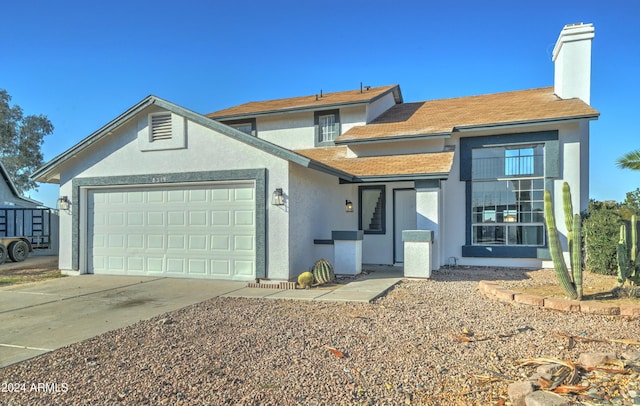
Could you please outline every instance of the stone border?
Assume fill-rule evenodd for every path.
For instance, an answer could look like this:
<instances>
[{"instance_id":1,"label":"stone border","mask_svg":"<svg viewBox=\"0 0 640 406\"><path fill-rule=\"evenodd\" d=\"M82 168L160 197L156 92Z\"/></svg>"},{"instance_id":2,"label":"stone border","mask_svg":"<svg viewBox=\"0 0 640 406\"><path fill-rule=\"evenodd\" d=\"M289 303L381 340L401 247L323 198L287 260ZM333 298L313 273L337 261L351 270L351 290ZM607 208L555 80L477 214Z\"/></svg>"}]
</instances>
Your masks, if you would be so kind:
<instances>
[{"instance_id":1,"label":"stone border","mask_svg":"<svg viewBox=\"0 0 640 406\"><path fill-rule=\"evenodd\" d=\"M567 299L546 297L516 292L502 287L498 282L488 281L480 281L478 285L479 290L486 296L491 299L506 303L517 303L541 307L542 308L566 312L578 312L589 314L621 316L625 316L635 318L640 318L640 305L628 304L616 305L593 301L580 301Z\"/></svg>"}]
</instances>

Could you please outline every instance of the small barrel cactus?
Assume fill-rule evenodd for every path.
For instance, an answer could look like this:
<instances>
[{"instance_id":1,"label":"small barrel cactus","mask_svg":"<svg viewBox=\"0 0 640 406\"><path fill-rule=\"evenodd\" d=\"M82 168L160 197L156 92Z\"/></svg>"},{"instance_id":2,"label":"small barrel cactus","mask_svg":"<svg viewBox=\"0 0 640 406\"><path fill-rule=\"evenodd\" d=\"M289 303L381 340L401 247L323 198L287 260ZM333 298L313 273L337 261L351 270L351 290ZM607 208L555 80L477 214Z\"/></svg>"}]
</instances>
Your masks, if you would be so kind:
<instances>
[{"instance_id":1,"label":"small barrel cactus","mask_svg":"<svg viewBox=\"0 0 640 406\"><path fill-rule=\"evenodd\" d=\"M330 282L334 282L336 278L335 273L333 267L330 262L325 259L318 259L313 266L313 275L316 283L321 285Z\"/></svg>"},{"instance_id":2,"label":"small barrel cactus","mask_svg":"<svg viewBox=\"0 0 640 406\"><path fill-rule=\"evenodd\" d=\"M314 275L310 272L304 272L298 276L298 285L303 288L307 289L313 285L314 279Z\"/></svg>"}]
</instances>

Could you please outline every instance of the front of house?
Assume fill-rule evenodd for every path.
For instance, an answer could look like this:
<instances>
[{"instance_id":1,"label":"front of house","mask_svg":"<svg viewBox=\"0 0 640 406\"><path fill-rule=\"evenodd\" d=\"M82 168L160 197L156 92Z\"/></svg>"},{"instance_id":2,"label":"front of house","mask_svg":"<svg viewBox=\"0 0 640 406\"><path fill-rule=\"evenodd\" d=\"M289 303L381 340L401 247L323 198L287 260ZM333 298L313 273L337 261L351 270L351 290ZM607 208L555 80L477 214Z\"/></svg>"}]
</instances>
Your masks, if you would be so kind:
<instances>
[{"instance_id":1,"label":"front of house","mask_svg":"<svg viewBox=\"0 0 640 406\"><path fill-rule=\"evenodd\" d=\"M60 214L60 268L68 273L151 275L236 280L264 279L291 280L320 258L336 259L335 237L358 240L361 264L401 265L404 261L402 230L433 230L433 269L447 264L539 267L547 259L542 194L548 188L558 197L564 180L571 185L575 208L586 209L588 201L588 175L589 123L600 114L589 105L590 46L593 35L592 25L573 25L564 28L554 51L556 74L554 87L433 101L405 103L398 85L385 86L259 102L253 102L202 115L151 95L38 170L33 177L40 182L60 183L60 198L71 204Z\"/></svg>"}]
</instances>

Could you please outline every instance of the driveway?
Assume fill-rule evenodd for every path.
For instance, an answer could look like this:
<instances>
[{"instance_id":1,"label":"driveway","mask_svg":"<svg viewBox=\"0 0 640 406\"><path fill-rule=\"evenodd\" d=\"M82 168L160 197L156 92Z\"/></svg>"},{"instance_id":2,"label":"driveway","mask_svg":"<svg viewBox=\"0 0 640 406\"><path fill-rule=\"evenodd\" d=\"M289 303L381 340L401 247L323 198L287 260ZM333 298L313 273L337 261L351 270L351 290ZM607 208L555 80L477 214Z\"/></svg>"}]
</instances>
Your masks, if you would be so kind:
<instances>
[{"instance_id":1,"label":"driveway","mask_svg":"<svg viewBox=\"0 0 640 406\"><path fill-rule=\"evenodd\" d=\"M0 368L103 333L121 327L218 296L229 294L246 286L246 282L217 281L147 277L91 276L70 277L0 288Z\"/></svg>"},{"instance_id":2,"label":"driveway","mask_svg":"<svg viewBox=\"0 0 640 406\"><path fill-rule=\"evenodd\" d=\"M381 267L364 276L340 285L333 289L292 289L248 287L246 282L238 282L215 280L99 275L74 276L0 288L0 368L88 338L215 297L235 297L342 302L347 301L370 302L384 293L401 279L402 272L395 268ZM57 257L31 257L19 264L6 263L0 266L0 271L17 267L36 268L57 263Z\"/></svg>"}]
</instances>

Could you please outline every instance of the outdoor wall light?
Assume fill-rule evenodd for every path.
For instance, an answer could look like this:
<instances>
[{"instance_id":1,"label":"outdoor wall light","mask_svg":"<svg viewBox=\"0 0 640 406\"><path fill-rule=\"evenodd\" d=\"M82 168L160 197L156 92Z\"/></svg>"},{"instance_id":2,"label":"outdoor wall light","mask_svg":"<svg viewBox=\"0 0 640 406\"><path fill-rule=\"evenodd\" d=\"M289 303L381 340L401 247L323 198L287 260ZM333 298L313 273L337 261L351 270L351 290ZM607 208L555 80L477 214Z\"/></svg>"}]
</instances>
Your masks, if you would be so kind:
<instances>
[{"instance_id":1,"label":"outdoor wall light","mask_svg":"<svg viewBox=\"0 0 640 406\"><path fill-rule=\"evenodd\" d=\"M353 212L353 204L350 200L346 200L345 207L345 212Z\"/></svg>"},{"instance_id":2,"label":"outdoor wall light","mask_svg":"<svg viewBox=\"0 0 640 406\"><path fill-rule=\"evenodd\" d=\"M58 200L58 206L60 210L69 210L71 202L69 201L68 196L64 195L66 196L61 196Z\"/></svg>"},{"instance_id":3,"label":"outdoor wall light","mask_svg":"<svg viewBox=\"0 0 640 406\"><path fill-rule=\"evenodd\" d=\"M281 188L276 188L272 195L272 205L279 206L285 205L284 204L284 200L283 189Z\"/></svg>"}]
</instances>

